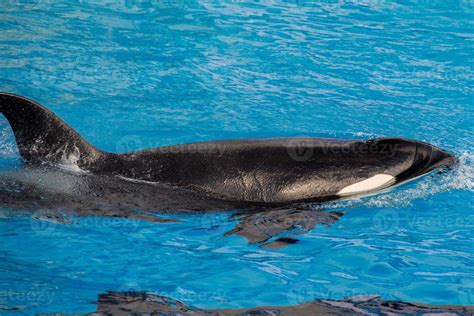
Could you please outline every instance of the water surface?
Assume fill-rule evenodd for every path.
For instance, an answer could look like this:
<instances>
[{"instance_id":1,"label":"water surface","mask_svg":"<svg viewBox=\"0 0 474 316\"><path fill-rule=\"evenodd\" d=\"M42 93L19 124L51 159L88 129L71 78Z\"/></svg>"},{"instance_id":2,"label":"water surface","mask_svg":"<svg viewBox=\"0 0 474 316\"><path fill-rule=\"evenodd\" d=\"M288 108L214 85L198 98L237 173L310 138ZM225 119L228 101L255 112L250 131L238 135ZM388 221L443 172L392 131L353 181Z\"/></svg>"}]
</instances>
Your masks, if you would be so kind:
<instances>
[{"instance_id":1,"label":"water surface","mask_svg":"<svg viewBox=\"0 0 474 316\"><path fill-rule=\"evenodd\" d=\"M474 4L470 1L265 1L254 3L247 1L64 1L5 1L0 4L0 90L28 96L50 108L99 148L116 152L203 140L291 136L358 138L400 136L423 140L454 152L462 161L457 171L425 178L382 195L320 206L327 211L345 211L344 215L330 226L318 225L297 237L299 242L280 249L268 249L236 234L223 236L240 222L230 216L233 210L205 215L176 215L180 222L162 223L107 217L68 217L66 222L37 213L2 210L0 221L0 305L4 308L19 307L19 313L52 312L92 312L97 295L106 291L142 290L169 296L194 306L209 308L288 305L320 298L337 298L365 294L380 294L384 298L431 304L474 304L474 215L473 211L474 79ZM0 118L0 170L22 168L7 121Z\"/></svg>"}]
</instances>

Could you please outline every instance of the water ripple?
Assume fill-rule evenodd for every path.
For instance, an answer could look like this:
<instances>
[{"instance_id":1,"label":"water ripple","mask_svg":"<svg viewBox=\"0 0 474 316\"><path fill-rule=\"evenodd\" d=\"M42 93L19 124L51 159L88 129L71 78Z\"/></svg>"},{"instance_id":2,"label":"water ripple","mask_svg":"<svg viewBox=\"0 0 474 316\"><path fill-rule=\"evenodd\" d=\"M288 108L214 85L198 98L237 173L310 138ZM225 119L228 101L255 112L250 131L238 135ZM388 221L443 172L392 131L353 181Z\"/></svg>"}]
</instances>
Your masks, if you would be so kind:
<instances>
[{"instance_id":1,"label":"water ripple","mask_svg":"<svg viewBox=\"0 0 474 316\"><path fill-rule=\"evenodd\" d=\"M383 298L438 304L473 304L474 221L473 214L473 122L474 6L471 0L447 1L213 1L106 1L5 1L0 4L0 90L26 95L46 105L94 144L108 151L122 151L211 139L292 136L314 136L348 138L371 138L379 136L400 136L424 140L457 153L461 165L449 172L424 178L381 195L315 206L329 210L346 210L343 216L329 226L320 225L299 231L298 242L283 248L267 247L261 242L249 243L249 235L226 234L246 219L231 217L231 213L179 216L180 222L152 223L136 220L84 217L67 222L39 220L27 212L0 211L0 306L23 306L26 312L91 312L97 295L106 291L142 290L173 297L191 305L210 308L293 304L318 298L341 298L354 295L381 294ZM0 120L0 170L21 167L14 139L5 120ZM280 231L267 246L286 234Z\"/></svg>"}]
</instances>

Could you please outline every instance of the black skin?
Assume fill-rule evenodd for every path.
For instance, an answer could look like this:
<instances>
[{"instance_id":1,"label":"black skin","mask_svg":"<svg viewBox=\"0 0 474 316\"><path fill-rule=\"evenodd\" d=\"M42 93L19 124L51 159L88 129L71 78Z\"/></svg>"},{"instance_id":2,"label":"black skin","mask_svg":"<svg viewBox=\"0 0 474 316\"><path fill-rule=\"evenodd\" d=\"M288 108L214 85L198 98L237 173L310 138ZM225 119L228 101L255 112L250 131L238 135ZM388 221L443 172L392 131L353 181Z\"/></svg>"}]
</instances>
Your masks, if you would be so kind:
<instances>
[{"instance_id":1,"label":"black skin","mask_svg":"<svg viewBox=\"0 0 474 316\"><path fill-rule=\"evenodd\" d=\"M328 226L337 221L344 213L340 211L329 212L312 206L291 204L279 207L266 205L258 206L253 204L232 202L209 198L189 190L162 185L129 181L111 176L90 174L80 174L48 166L27 166L16 171L0 172L0 214L4 217L9 215L8 209L14 210L11 214L15 216L20 212L37 212L34 217L67 224L71 220L71 216L88 216L117 217L163 223L179 221L171 215L177 214L201 214L213 211L227 211L228 223L237 222L236 227L230 224L225 232L226 236L235 234L244 237L252 244L256 244L262 247L276 249L298 242L296 236L310 230L318 225ZM200 217L193 217L192 221L212 226L217 223L202 222ZM197 229L208 229L213 227L201 227ZM162 217L163 213L171 216ZM284 237L278 239L283 233Z\"/></svg>"},{"instance_id":2,"label":"black skin","mask_svg":"<svg viewBox=\"0 0 474 316\"><path fill-rule=\"evenodd\" d=\"M347 186L367 179L378 174L389 174L396 178L395 185L427 173L434 169L453 165L457 160L452 154L424 142L400 138L382 138L365 141L310 138L293 138L217 141L171 146L118 154L105 152L94 147L57 116L46 108L26 98L6 93L0 93L0 111L8 120L13 130L21 156L30 165L55 165L73 164L95 177L93 188L105 199L113 188L143 186L138 183L129 184L133 181L147 182L146 189L138 189L140 199L149 199L152 207L155 195L165 188L178 199L185 198L190 200L185 206L191 209L194 202L201 210L211 205L236 207L254 205L282 205L295 203L325 201L339 198L337 192ZM99 186L101 177L107 177L107 185ZM115 185L110 181L111 177L117 181ZM150 183L160 186L157 190ZM209 204L202 207L202 200ZM176 191L188 193L183 195ZM125 179L119 181L117 177Z\"/></svg>"}]
</instances>

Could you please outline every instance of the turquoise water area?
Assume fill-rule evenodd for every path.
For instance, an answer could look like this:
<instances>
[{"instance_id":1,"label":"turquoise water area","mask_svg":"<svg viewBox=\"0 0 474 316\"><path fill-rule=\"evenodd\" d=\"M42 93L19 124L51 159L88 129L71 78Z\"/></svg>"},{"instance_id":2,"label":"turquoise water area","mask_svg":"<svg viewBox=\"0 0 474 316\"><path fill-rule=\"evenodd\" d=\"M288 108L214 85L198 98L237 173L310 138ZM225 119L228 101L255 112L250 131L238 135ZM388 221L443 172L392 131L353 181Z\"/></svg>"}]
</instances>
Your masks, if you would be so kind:
<instances>
[{"instance_id":1,"label":"turquoise water area","mask_svg":"<svg viewBox=\"0 0 474 316\"><path fill-rule=\"evenodd\" d=\"M454 152L462 161L455 171L426 177L381 195L323 205L327 211L343 210L346 214L330 226L319 225L298 237L300 242L278 250L262 248L237 235L223 236L238 223L230 217L232 210L204 215L177 215L181 222L163 224L116 218L86 217L69 218L67 223L44 219L40 213L0 210L0 309L19 308L9 313L66 312L93 312L98 294L110 291L142 290L171 297L198 307L248 307L260 305L288 305L320 298L341 298L354 295L379 294L384 298L431 304L474 304L474 213L473 209L474 81L474 3L470 0L448 1L273 1L95 1L9 0L0 2L0 89L33 98L55 112L97 147L116 152L203 140L291 136L304 136L364 139L379 136L402 136L426 141ZM0 171L22 168L9 125L0 117Z\"/></svg>"}]
</instances>

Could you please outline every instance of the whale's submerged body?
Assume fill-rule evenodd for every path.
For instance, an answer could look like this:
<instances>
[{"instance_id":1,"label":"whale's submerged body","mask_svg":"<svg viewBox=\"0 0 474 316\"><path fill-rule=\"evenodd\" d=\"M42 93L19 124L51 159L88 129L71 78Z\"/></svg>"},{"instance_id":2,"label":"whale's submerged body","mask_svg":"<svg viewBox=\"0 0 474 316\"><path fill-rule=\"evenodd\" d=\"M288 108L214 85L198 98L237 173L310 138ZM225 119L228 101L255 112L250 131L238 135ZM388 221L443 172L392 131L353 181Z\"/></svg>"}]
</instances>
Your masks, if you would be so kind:
<instances>
[{"instance_id":1,"label":"whale's submerged body","mask_svg":"<svg viewBox=\"0 0 474 316\"><path fill-rule=\"evenodd\" d=\"M106 152L95 148L56 115L37 103L22 97L6 93L0 93L0 111L7 119L12 127L21 156L31 166L48 165L48 172L41 173L54 178L55 166L72 165L89 173L69 182L69 194L80 192L86 202L98 204L108 199L127 201L133 205L129 198L138 196L136 206L147 201L143 207L153 208L156 201L171 196L174 200L187 199L187 203L177 207L200 208L203 201L210 202L213 208L219 206L218 200L223 205L278 205L299 202L316 202L375 192L423 175L435 169L454 164L457 158L444 150L423 142L400 138L381 138L364 141L311 138L290 138L216 141L170 146L119 154ZM30 185L31 190L38 185L21 178L24 186ZM2 201L6 201L11 194L3 192ZM90 200L85 196L94 196Z\"/></svg>"}]
</instances>

